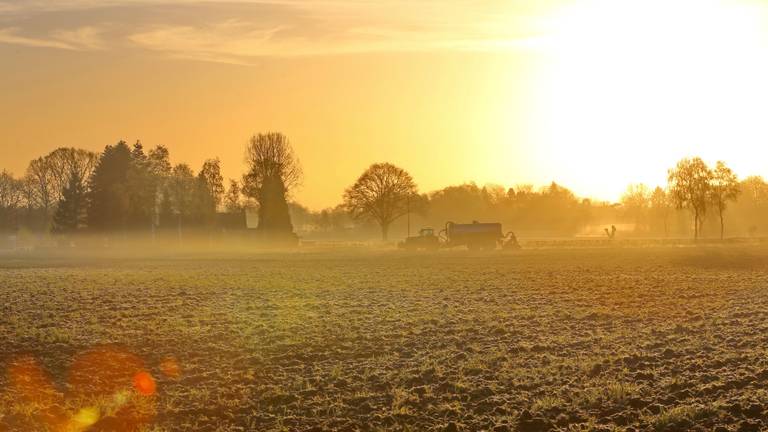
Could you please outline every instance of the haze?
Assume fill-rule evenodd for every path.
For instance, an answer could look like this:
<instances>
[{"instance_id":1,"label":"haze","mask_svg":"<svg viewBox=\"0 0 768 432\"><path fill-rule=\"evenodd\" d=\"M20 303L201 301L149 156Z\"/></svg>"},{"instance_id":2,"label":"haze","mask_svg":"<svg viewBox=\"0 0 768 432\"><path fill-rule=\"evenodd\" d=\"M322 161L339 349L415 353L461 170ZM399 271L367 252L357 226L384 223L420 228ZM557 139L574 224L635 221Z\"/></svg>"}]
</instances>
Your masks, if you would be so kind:
<instances>
[{"instance_id":1,"label":"haze","mask_svg":"<svg viewBox=\"0 0 768 432\"><path fill-rule=\"evenodd\" d=\"M0 161L15 174L22 174L29 160L64 145L99 151L121 139L169 146L173 160L199 166L205 158L220 156L225 177L239 178L244 169L244 149L249 136L260 131L279 130L290 138L305 170L304 186L296 193L296 199L314 209L337 204L344 189L373 161L390 161L409 170L423 191L468 181L509 185L558 181L581 195L616 200L628 183L664 184L667 169L683 156L698 155L709 161L726 159L739 175L765 174L768 57L766 49L766 6L760 2L700 0L475 2L467 1L206 1L116 0L20 1L0 1Z\"/></svg>"}]
</instances>

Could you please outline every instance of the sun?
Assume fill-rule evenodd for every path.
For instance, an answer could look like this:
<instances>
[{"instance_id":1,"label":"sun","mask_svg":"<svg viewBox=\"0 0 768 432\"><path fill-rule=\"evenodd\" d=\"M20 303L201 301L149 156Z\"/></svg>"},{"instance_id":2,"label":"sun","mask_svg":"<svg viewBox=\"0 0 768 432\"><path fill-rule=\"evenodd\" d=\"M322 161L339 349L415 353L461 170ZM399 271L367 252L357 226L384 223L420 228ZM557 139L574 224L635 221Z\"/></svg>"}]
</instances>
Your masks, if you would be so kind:
<instances>
[{"instance_id":1,"label":"sun","mask_svg":"<svg viewBox=\"0 0 768 432\"><path fill-rule=\"evenodd\" d=\"M755 154L768 142L768 130L764 119L768 118L768 64L765 7L756 2L733 0L606 0L574 2L553 13L546 22L547 32L537 42L543 61L536 87L534 131L539 152L544 154L559 180L581 192L615 200L629 182L664 183L667 168L678 158L695 154L711 160L724 159L739 171L760 170Z\"/></svg>"}]
</instances>

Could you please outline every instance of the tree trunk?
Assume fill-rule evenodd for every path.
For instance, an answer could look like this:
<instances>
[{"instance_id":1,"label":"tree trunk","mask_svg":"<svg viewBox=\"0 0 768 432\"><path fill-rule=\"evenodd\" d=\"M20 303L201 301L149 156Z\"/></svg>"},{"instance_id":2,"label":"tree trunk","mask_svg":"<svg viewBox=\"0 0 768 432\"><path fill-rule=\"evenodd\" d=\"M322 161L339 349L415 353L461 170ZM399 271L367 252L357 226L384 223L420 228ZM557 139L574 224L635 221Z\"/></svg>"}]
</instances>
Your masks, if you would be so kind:
<instances>
[{"instance_id":1,"label":"tree trunk","mask_svg":"<svg viewBox=\"0 0 768 432\"><path fill-rule=\"evenodd\" d=\"M724 238L724 227L723 216L723 212L722 207L720 210L719 208L720 226L721 242Z\"/></svg>"},{"instance_id":2,"label":"tree trunk","mask_svg":"<svg viewBox=\"0 0 768 432\"><path fill-rule=\"evenodd\" d=\"M390 223L388 222L382 222L381 224L382 240L386 242L388 239L388 234Z\"/></svg>"},{"instance_id":3,"label":"tree trunk","mask_svg":"<svg viewBox=\"0 0 768 432\"><path fill-rule=\"evenodd\" d=\"M694 240L698 240L699 228L699 221L698 210L694 210Z\"/></svg>"}]
</instances>

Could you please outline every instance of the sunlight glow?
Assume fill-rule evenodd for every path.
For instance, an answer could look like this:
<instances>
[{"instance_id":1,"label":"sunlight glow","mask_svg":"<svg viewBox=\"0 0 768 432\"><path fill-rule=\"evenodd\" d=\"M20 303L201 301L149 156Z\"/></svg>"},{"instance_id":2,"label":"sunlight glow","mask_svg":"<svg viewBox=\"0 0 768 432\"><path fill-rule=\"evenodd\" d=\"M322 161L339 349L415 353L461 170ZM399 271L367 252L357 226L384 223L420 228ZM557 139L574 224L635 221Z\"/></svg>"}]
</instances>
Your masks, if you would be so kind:
<instances>
[{"instance_id":1,"label":"sunlight glow","mask_svg":"<svg viewBox=\"0 0 768 432\"><path fill-rule=\"evenodd\" d=\"M539 146L537 150L553 163L560 180L580 192L592 193L600 197L616 199L629 181L642 181L653 185L666 183L666 170L679 158L696 154L708 160L727 159L739 173L759 172L761 167L755 156L764 156L763 146L768 140L768 129L764 120L768 112L768 52L765 41L765 11L759 4L742 1L705 0L597 0L575 3L556 12L548 23L549 33L535 42L545 59L537 90L535 127Z\"/></svg>"}]
</instances>

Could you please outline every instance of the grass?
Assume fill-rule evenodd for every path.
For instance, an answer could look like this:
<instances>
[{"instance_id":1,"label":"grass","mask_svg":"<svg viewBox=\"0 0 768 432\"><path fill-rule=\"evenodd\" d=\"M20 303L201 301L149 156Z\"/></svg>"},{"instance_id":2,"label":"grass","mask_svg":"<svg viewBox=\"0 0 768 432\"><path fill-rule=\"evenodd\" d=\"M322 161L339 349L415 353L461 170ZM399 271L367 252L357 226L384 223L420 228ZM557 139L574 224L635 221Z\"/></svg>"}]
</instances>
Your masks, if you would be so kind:
<instances>
[{"instance_id":1,"label":"grass","mask_svg":"<svg viewBox=\"0 0 768 432\"><path fill-rule=\"evenodd\" d=\"M692 405L682 405L666 409L658 414L646 419L652 426L655 430L660 431L679 425L684 421L695 423L700 420L718 415L718 410L712 406Z\"/></svg>"}]
</instances>

